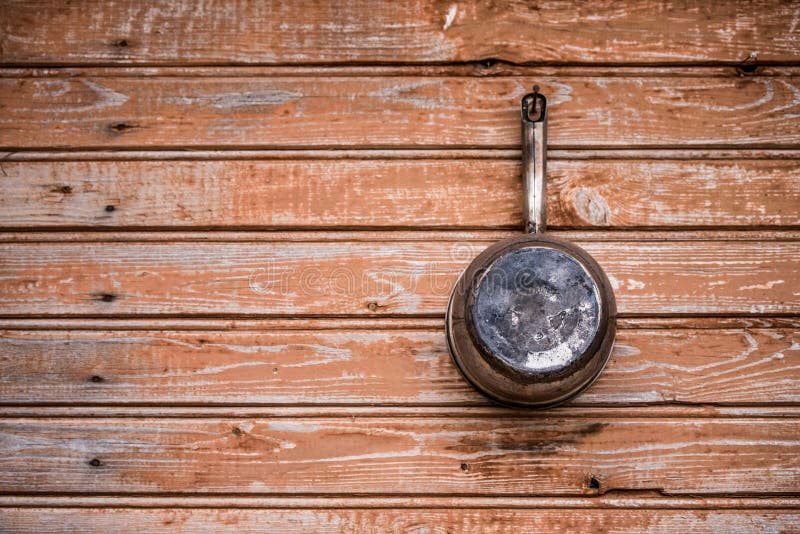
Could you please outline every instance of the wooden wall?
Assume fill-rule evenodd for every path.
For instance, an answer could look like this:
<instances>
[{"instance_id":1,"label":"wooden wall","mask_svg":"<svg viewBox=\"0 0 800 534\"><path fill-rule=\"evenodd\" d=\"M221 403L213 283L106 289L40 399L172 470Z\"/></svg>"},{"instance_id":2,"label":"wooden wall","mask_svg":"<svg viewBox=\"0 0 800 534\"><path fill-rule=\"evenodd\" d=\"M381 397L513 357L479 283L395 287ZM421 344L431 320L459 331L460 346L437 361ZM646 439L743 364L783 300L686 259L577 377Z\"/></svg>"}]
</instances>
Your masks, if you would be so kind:
<instances>
[{"instance_id":1,"label":"wooden wall","mask_svg":"<svg viewBox=\"0 0 800 534\"><path fill-rule=\"evenodd\" d=\"M429 531L434 532L798 532L800 512L800 3L785 1L608 1L577 5L560 2L364 1L20 1L0 1L0 530L19 532ZM494 408L465 384L449 361L442 324L448 293L460 271L485 245L522 231L518 100L537 82L550 103L548 217L554 234L577 241L599 260L615 286L621 327L610 364L595 386L566 407L535 413Z\"/></svg>"}]
</instances>

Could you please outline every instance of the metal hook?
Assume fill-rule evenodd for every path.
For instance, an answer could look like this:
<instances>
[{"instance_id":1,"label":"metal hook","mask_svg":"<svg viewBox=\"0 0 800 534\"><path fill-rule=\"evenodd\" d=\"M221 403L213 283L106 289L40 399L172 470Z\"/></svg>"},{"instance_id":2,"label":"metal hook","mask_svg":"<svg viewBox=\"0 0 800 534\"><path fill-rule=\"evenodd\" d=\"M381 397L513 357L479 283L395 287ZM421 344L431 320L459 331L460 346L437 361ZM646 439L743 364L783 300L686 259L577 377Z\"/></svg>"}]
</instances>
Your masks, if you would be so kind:
<instances>
[{"instance_id":1,"label":"metal hook","mask_svg":"<svg viewBox=\"0 0 800 534\"><path fill-rule=\"evenodd\" d=\"M540 122L544 120L546 115L546 98L539 91L539 86L534 84L533 92L525 95L522 100L522 119L526 122ZM536 119L531 118L530 112L536 112L537 104L539 113Z\"/></svg>"}]
</instances>

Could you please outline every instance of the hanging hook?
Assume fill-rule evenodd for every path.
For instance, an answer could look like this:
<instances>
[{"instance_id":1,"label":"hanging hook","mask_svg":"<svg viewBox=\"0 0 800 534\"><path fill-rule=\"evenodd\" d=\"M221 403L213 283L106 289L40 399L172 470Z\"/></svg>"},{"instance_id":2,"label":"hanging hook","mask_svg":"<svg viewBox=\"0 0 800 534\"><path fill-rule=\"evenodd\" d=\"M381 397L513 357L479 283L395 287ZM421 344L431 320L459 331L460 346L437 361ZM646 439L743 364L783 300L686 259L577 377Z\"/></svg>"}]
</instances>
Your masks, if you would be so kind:
<instances>
[{"instance_id":1,"label":"hanging hook","mask_svg":"<svg viewBox=\"0 0 800 534\"><path fill-rule=\"evenodd\" d=\"M539 91L539 85L533 85L533 92L525 95L522 100L522 119L527 122L539 122L544 120L546 115L546 98ZM536 113L538 106L538 115L535 119L531 117L531 112Z\"/></svg>"}]
</instances>

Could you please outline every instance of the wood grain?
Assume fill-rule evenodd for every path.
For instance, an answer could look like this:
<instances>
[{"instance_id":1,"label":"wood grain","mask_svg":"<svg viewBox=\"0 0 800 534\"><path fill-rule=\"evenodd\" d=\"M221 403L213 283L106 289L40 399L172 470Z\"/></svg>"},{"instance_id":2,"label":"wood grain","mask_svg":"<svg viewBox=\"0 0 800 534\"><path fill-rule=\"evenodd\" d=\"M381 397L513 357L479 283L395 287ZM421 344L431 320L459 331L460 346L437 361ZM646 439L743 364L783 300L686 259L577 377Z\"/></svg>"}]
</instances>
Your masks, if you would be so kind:
<instances>
[{"instance_id":1,"label":"wood grain","mask_svg":"<svg viewBox=\"0 0 800 534\"><path fill-rule=\"evenodd\" d=\"M800 84L797 77L560 77L521 78L415 77L333 77L321 78L287 77L88 77L0 78L0 146L12 149L184 147L189 148L476 148L518 148L520 143L519 100L537 82L549 99L548 143L551 148L607 148L700 147L792 148L800 145Z\"/></svg>"},{"instance_id":2,"label":"wood grain","mask_svg":"<svg viewBox=\"0 0 800 534\"><path fill-rule=\"evenodd\" d=\"M11 228L334 228L339 227L506 228L522 226L522 195L519 161L458 159L452 160L287 160L7 162L3 163L3 188L0 192L0 226ZM553 228L575 228L800 226L800 199L799 160L667 161L631 160L550 161L549 166L548 224ZM106 209L114 205L113 217Z\"/></svg>"},{"instance_id":3,"label":"wood grain","mask_svg":"<svg viewBox=\"0 0 800 534\"><path fill-rule=\"evenodd\" d=\"M386 417L415 418L446 417L457 420L483 417L515 419L526 414L515 409L492 406L450 406L434 405L426 406L324 405L290 406L267 405L263 406L237 405L175 405L166 407L155 405L39 405L0 406L0 415L7 419L29 418L44 419L69 418L148 418L175 419L204 417L217 419L226 418L286 419L349 418L357 417L367 419ZM727 418L740 419L745 418L800 419L800 407L793 405L758 405L754 406L695 404L655 404L644 406L617 405L605 406L568 405L551 409L538 414L564 418L630 419L633 407L637 418L656 420L667 418L691 420L706 418L723 419Z\"/></svg>"},{"instance_id":4,"label":"wood grain","mask_svg":"<svg viewBox=\"0 0 800 534\"><path fill-rule=\"evenodd\" d=\"M294 229L229 229L225 230L183 229L132 230L123 228L106 230L84 229L73 230L65 229L56 231L47 229L0 231L0 243L12 244L35 243L227 243L283 242L288 241L299 243L369 243L379 241L387 243L406 243L413 242L434 243L490 243L520 235L520 229L419 229L391 228L375 229L363 228L355 231L351 229L298 230ZM589 229L578 230L558 229L548 230L553 237L581 243L622 242L650 243L655 242L713 242L718 241L735 242L790 242L800 240L800 230L791 228L765 229L747 227L738 229L685 229L651 228L638 230L630 229L623 230Z\"/></svg>"},{"instance_id":5,"label":"wood grain","mask_svg":"<svg viewBox=\"0 0 800 534\"><path fill-rule=\"evenodd\" d=\"M252 332L301 330L306 331L345 330L349 331L374 330L439 330L443 324L440 318L357 317L344 319L295 316L290 318L178 318L162 317L100 318L90 321L83 318L0 318L0 330L65 331L69 330L84 331L179 331L183 332L200 331ZM728 330L795 329L800 328L800 316L683 316L667 317L629 316L617 318L618 329L627 330Z\"/></svg>"},{"instance_id":6,"label":"wood grain","mask_svg":"<svg viewBox=\"0 0 800 534\"><path fill-rule=\"evenodd\" d=\"M0 457L0 491L11 493L144 493L327 494L434 495L589 495L615 490L649 490L670 494L798 494L800 482L800 422L795 419L637 419L559 418L536 413L504 418L486 417L371 418L195 419L132 418L14 419L0 420L0 436L9 454Z\"/></svg>"},{"instance_id":7,"label":"wood grain","mask_svg":"<svg viewBox=\"0 0 800 534\"><path fill-rule=\"evenodd\" d=\"M55 0L25 1L4 0L0 8L6 15L0 25L0 61L4 64L255 64L464 62L490 58L529 63L650 63L654 64L740 62L747 59L771 62L798 62L800 43L796 29L799 8L791 2L760 0L732 3L719 0L708 2L687 1L597 2L584 6L552 1L466 4L431 0L375 4L366 0L307 5L284 1L261 2L253 0L197 2L160 0L144 4L134 1L60 3Z\"/></svg>"},{"instance_id":8,"label":"wood grain","mask_svg":"<svg viewBox=\"0 0 800 534\"><path fill-rule=\"evenodd\" d=\"M645 510L744 510L749 509L786 511L800 508L800 497L754 496L682 496L660 495L655 492L611 492L599 495L566 497L506 496L497 497L487 496L362 496L344 495L338 496L224 495L189 495L169 496L168 503L170 509L302 509L320 508L325 509L457 509L592 510L636 509ZM0 495L0 508L107 508L156 509L165 507L160 496L143 494L111 495L43 495L39 494L7 495Z\"/></svg>"},{"instance_id":9,"label":"wood grain","mask_svg":"<svg viewBox=\"0 0 800 534\"><path fill-rule=\"evenodd\" d=\"M39 534L66 532L79 534L96 532L141 533L248 533L281 531L327 533L394 532L466 533L485 534L528 531L555 533L594 532L608 532L638 534L645 531L669 534L691 534L723 531L732 534L750 534L754 532L790 534L797 531L800 513L792 510L728 510L716 511L694 510L595 510L573 509L552 510L486 509L315 509L295 510L273 509L249 510L235 509L212 509L190 510L169 508L170 501L165 499L163 508L134 510L122 508L89 509L61 508L8 508L0 510L0 528L10 532Z\"/></svg>"},{"instance_id":10,"label":"wood grain","mask_svg":"<svg viewBox=\"0 0 800 534\"><path fill-rule=\"evenodd\" d=\"M1 404L134 405L375 405L487 405L487 401L466 384L450 361L443 330L353 330L343 322L339 330L278 330L270 332L88 331L0 331L0 400ZM620 330L611 359L598 381L571 404L583 406L676 403L773 405L800 402L800 335L795 329L731 330Z\"/></svg>"},{"instance_id":11,"label":"wood grain","mask_svg":"<svg viewBox=\"0 0 800 534\"><path fill-rule=\"evenodd\" d=\"M385 242L375 241L294 242L290 241L233 243L34 243L0 244L0 308L6 316L36 315L41 316L211 315L426 315L443 316L452 285L471 259L492 241ZM606 270L616 293L618 310L625 315L700 314L791 314L800 311L798 262L800 241L679 241L651 242L621 241L580 243Z\"/></svg>"}]
</instances>

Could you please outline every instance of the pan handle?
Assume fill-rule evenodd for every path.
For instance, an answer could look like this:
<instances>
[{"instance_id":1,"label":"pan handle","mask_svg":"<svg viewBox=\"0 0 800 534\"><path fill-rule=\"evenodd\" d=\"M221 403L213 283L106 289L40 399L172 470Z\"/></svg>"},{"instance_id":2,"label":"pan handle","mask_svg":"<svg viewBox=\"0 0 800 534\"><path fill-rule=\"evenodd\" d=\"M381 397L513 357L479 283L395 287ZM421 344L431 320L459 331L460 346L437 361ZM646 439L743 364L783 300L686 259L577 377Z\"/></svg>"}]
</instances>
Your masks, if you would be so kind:
<instances>
[{"instance_id":1,"label":"pan handle","mask_svg":"<svg viewBox=\"0 0 800 534\"><path fill-rule=\"evenodd\" d=\"M521 100L522 124L522 169L524 204L525 230L529 233L543 233L546 229L546 97L540 93L538 85L533 87L533 92L525 95ZM533 112L536 118L530 117Z\"/></svg>"}]
</instances>

